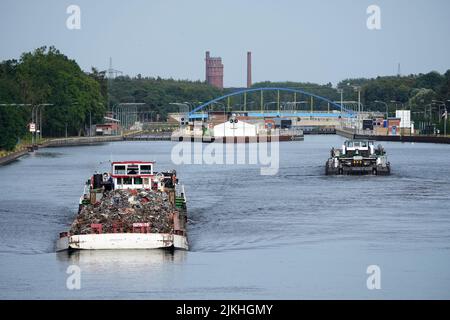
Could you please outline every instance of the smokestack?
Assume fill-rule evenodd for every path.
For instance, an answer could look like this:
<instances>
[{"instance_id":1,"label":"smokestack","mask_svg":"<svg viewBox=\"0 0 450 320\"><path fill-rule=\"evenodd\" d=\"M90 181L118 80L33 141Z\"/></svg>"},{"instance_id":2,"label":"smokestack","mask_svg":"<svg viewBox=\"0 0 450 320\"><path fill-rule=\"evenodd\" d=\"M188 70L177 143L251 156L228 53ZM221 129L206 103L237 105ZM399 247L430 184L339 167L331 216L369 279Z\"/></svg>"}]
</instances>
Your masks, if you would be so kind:
<instances>
[{"instance_id":1,"label":"smokestack","mask_svg":"<svg viewBox=\"0 0 450 320\"><path fill-rule=\"evenodd\" d=\"M208 75L208 67L209 63L210 53L209 51L206 51L205 60L205 80L207 84L209 82Z\"/></svg>"},{"instance_id":2,"label":"smokestack","mask_svg":"<svg viewBox=\"0 0 450 320\"><path fill-rule=\"evenodd\" d=\"M247 52L247 88L250 88L252 85L252 81L251 58L251 52Z\"/></svg>"}]
</instances>

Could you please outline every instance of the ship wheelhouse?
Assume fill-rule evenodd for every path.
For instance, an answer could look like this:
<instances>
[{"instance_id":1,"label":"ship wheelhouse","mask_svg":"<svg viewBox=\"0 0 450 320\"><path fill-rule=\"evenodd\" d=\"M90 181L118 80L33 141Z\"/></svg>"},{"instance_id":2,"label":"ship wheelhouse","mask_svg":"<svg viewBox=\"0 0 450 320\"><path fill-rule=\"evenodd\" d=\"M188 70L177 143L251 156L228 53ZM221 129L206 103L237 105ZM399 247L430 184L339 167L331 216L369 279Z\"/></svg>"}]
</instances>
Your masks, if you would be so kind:
<instances>
[{"instance_id":1,"label":"ship wheelhouse","mask_svg":"<svg viewBox=\"0 0 450 320\"><path fill-rule=\"evenodd\" d=\"M114 185L114 189L150 189L152 186L154 175L153 169L154 165L154 162L130 161L124 162L112 162L111 175Z\"/></svg>"},{"instance_id":2,"label":"ship wheelhouse","mask_svg":"<svg viewBox=\"0 0 450 320\"><path fill-rule=\"evenodd\" d=\"M370 156L374 155L375 148L374 145L374 141L368 140L346 140L342 147L342 155L351 156L360 156L360 155L369 157Z\"/></svg>"}]
</instances>

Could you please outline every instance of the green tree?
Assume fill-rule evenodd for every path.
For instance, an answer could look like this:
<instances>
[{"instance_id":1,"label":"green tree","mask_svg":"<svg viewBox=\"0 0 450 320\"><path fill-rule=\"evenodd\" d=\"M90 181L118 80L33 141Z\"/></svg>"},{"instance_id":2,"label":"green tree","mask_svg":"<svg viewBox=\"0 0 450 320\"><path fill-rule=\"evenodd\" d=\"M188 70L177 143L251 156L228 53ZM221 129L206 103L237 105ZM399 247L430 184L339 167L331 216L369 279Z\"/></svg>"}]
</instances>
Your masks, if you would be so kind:
<instances>
[{"instance_id":1,"label":"green tree","mask_svg":"<svg viewBox=\"0 0 450 320\"><path fill-rule=\"evenodd\" d=\"M432 101L436 99L436 93L431 89L419 88L421 89L414 89L412 95L412 96L409 100L409 105L411 109L412 115L414 119L424 119L426 115L426 108L431 105Z\"/></svg>"},{"instance_id":2,"label":"green tree","mask_svg":"<svg viewBox=\"0 0 450 320\"><path fill-rule=\"evenodd\" d=\"M106 110L106 102L107 86L104 74L94 69L88 74L82 71L75 61L68 58L53 47L41 47L32 52L23 53L19 61L11 60L0 62L0 104L25 104L36 105L44 103L53 104L43 108L43 134L47 136L64 136L67 127L69 135L85 135L90 116L94 122L101 121ZM26 135L26 126L31 117L31 107L14 107L10 105L0 108L0 148L10 150L20 138Z\"/></svg>"},{"instance_id":3,"label":"green tree","mask_svg":"<svg viewBox=\"0 0 450 320\"><path fill-rule=\"evenodd\" d=\"M53 47L42 47L31 53L22 54L17 70L17 75L23 99L29 103L34 104L48 103L54 106L44 108L43 117L43 134L49 136L64 136L66 125L70 135L81 135L85 133L90 114L95 119L99 119L106 109L106 100L101 91L104 84L101 74L94 70L91 76L83 72L74 60L69 59Z\"/></svg>"},{"instance_id":4,"label":"green tree","mask_svg":"<svg viewBox=\"0 0 450 320\"><path fill-rule=\"evenodd\" d=\"M17 65L17 61L13 60L9 60L0 63L0 104L4 104L0 108L0 149L8 150L13 150L18 140L26 135L26 121L27 108L21 107L7 104L19 104L24 102L20 94L20 89L18 85L16 75Z\"/></svg>"}]
</instances>

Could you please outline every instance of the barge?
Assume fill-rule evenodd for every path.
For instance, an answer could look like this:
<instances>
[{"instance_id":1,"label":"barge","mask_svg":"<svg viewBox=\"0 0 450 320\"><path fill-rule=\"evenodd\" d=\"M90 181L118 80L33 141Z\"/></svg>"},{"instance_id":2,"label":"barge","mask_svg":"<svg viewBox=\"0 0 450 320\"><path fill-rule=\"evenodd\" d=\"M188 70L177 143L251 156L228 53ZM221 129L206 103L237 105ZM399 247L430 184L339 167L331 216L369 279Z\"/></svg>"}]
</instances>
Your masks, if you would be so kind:
<instances>
[{"instance_id":1,"label":"barge","mask_svg":"<svg viewBox=\"0 0 450 320\"><path fill-rule=\"evenodd\" d=\"M389 175L391 170L389 161L388 163L386 152L380 144L375 148L374 141L366 140L346 140L341 149L332 148L330 157L325 164L325 171L326 175Z\"/></svg>"},{"instance_id":2,"label":"barge","mask_svg":"<svg viewBox=\"0 0 450 320\"><path fill-rule=\"evenodd\" d=\"M187 217L187 201L183 186L179 183L175 170L157 173L153 171L154 162L132 161L112 162L110 173L96 173L86 182L83 194L80 198L79 203L78 214L71 226L69 231L61 232L56 244L57 251L70 250L134 249L178 249L185 250L189 249L186 231Z\"/></svg>"}]
</instances>

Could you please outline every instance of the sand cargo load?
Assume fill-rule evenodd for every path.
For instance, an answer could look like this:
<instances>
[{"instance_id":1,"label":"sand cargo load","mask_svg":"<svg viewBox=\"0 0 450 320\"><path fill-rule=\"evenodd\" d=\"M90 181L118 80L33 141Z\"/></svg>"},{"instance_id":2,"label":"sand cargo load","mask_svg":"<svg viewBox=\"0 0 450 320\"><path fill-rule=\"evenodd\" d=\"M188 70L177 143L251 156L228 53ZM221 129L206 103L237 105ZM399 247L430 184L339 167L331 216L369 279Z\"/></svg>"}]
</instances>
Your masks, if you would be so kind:
<instances>
[{"instance_id":1,"label":"sand cargo load","mask_svg":"<svg viewBox=\"0 0 450 320\"><path fill-rule=\"evenodd\" d=\"M80 198L78 214L67 232L61 232L56 245L57 251L68 250L125 249L189 249L186 232L187 215L186 198L183 185L179 184L175 170L157 173L153 172L154 162L128 161L111 163L111 173L95 173L86 183L83 194Z\"/></svg>"}]
</instances>

